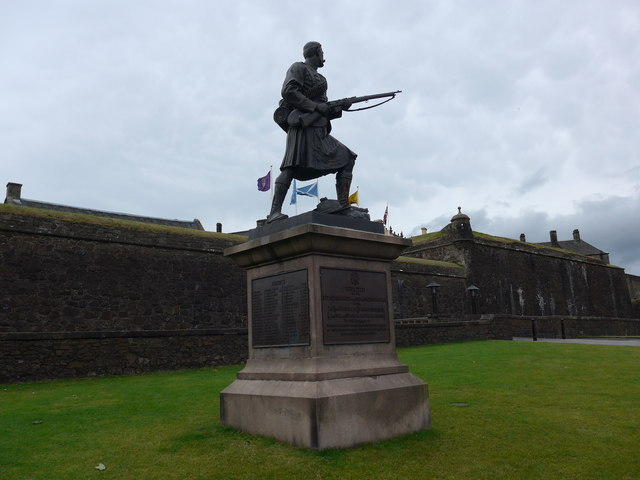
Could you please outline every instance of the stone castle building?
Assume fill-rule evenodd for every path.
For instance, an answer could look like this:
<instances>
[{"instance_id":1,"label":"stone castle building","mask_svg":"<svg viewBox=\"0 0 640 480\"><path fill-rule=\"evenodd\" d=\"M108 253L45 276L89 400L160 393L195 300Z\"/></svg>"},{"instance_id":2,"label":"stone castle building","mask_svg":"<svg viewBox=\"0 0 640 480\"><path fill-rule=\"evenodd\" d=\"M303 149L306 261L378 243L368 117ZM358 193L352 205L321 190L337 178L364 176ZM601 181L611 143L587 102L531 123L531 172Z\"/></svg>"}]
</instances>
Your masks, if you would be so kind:
<instances>
[{"instance_id":1,"label":"stone castle building","mask_svg":"<svg viewBox=\"0 0 640 480\"><path fill-rule=\"evenodd\" d=\"M245 359L247 346L246 273L221 253L225 248L247 240L240 235L204 231L199 222L169 221L55 205L22 198L19 184L9 183L5 203L0 205L0 383L62 377L129 373L241 363ZM412 237L413 244L392 265L393 306L398 346L476 339L510 339L514 336L560 336L640 335L640 277L625 275L624 269L609 265L607 254L583 241L576 230L572 241L552 241L548 244L536 244L474 232L470 217L459 211L441 231Z\"/></svg>"}]
</instances>

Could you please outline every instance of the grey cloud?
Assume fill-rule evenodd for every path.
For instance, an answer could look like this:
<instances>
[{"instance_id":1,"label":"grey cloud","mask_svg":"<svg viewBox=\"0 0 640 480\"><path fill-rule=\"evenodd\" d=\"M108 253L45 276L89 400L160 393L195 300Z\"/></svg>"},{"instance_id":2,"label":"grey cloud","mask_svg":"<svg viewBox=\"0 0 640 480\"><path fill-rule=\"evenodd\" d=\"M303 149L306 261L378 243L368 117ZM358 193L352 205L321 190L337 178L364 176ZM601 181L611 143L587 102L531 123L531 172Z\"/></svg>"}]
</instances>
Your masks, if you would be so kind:
<instances>
[{"instance_id":1,"label":"grey cloud","mask_svg":"<svg viewBox=\"0 0 640 480\"><path fill-rule=\"evenodd\" d=\"M611 197L583 201L576 205L576 212L571 214L555 215L532 210L520 212L517 217L492 217L487 210L474 210L465 212L470 216L472 228L476 231L518 240L520 233L525 233L527 241L536 243L549 241L549 230L556 230L560 240L570 240L574 229L580 229L582 239L610 254L611 262L626 269L627 273L640 275L640 243L638 239L640 232L640 195L631 198ZM452 216L440 216L427 223L431 225L446 225ZM420 229L416 226L413 230L414 235Z\"/></svg>"},{"instance_id":2,"label":"grey cloud","mask_svg":"<svg viewBox=\"0 0 640 480\"><path fill-rule=\"evenodd\" d=\"M595 195L611 195L611 184L622 198L638 186L638 140L630 134L640 122L640 68L636 60L640 42L637 2L523 2L479 5L474 2L407 2L397 6L386 1L334 2L310 18L307 4L294 1L184 1L131 2L98 0L91 3L59 0L53 9L49 2L10 2L0 18L0 147L4 180L25 183L24 196L62 203L162 217L200 218L208 229L220 220L228 231L247 229L267 212L269 195L257 191L254 181L273 165L275 174L282 158L285 136L271 120L286 67L301 57L301 47L310 38L324 43L328 61L324 69L331 98L396 89L404 90L395 101L377 109L345 116L334 123L334 135L359 154L354 181L371 212L382 212L387 201L395 218L394 230L407 230L422 218L439 217L444 226L459 203L471 205L474 227L510 237L545 224L538 237L543 241L550 224L563 218L559 206L584 203ZM557 191L558 201L541 213L530 202L550 185L572 185ZM600 215L597 206L582 207L582 220ZM511 207L506 226L492 218ZM325 195L333 190L333 178L321 178ZM633 251L621 240L610 249L615 262L615 249ZM623 223L624 215L616 211L610 216Z\"/></svg>"}]
</instances>

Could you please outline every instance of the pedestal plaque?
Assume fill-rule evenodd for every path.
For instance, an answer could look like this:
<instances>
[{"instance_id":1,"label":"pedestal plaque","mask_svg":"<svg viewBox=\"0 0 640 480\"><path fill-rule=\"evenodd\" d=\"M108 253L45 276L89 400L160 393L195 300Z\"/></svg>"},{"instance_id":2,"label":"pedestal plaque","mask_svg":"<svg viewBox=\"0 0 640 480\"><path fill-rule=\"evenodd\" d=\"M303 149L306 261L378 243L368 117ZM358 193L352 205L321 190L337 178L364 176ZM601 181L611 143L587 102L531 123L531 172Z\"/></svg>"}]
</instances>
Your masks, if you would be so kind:
<instances>
[{"instance_id":1,"label":"pedestal plaque","mask_svg":"<svg viewBox=\"0 0 640 480\"><path fill-rule=\"evenodd\" d=\"M247 269L249 325L249 360L234 382L221 393L221 423L249 432L269 436L296 445L319 449L348 447L428 429L430 425L427 385L408 371L408 367L400 363L395 352L395 339L391 309L390 264L410 242L405 239L371 232L314 224L299 225L294 222L292 228L286 229L261 237L254 232L249 242L226 249L225 254Z\"/></svg>"},{"instance_id":2,"label":"pedestal plaque","mask_svg":"<svg viewBox=\"0 0 640 480\"><path fill-rule=\"evenodd\" d=\"M310 340L309 325L309 299L307 273L307 269L260 278L253 279L251 289L252 335L251 339L253 348L259 348L304 345L308 345Z\"/></svg>"},{"instance_id":3,"label":"pedestal plaque","mask_svg":"<svg viewBox=\"0 0 640 480\"><path fill-rule=\"evenodd\" d=\"M389 343L390 339L389 307L387 293L387 279L385 273L368 271L321 268L321 295L324 344Z\"/></svg>"}]
</instances>

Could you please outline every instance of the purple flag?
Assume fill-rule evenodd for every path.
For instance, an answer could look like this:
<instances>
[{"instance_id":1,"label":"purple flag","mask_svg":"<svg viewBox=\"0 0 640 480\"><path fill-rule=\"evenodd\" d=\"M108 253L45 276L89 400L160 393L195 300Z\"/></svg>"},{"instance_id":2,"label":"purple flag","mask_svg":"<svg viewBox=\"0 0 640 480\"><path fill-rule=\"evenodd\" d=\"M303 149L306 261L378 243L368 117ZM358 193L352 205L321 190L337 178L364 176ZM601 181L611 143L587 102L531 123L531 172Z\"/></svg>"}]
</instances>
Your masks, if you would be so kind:
<instances>
[{"instance_id":1,"label":"purple flag","mask_svg":"<svg viewBox=\"0 0 640 480\"><path fill-rule=\"evenodd\" d=\"M258 179L257 182L258 190L261 191L268 191L270 188L270 183L271 183L270 179L271 171L269 171L267 175Z\"/></svg>"}]
</instances>

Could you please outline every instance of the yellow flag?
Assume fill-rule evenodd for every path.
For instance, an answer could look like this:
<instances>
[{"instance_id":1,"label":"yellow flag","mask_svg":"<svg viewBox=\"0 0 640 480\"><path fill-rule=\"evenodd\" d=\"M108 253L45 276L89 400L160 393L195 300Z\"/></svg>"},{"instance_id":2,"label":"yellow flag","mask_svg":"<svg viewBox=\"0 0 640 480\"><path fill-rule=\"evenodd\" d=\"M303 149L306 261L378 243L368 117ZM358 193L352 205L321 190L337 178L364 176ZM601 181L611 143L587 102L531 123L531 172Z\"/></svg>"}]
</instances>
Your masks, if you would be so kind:
<instances>
[{"instance_id":1,"label":"yellow flag","mask_svg":"<svg viewBox=\"0 0 640 480\"><path fill-rule=\"evenodd\" d=\"M354 204L359 205L358 200L358 191L354 192L356 193L351 194L348 198L349 205L350 204Z\"/></svg>"}]
</instances>

